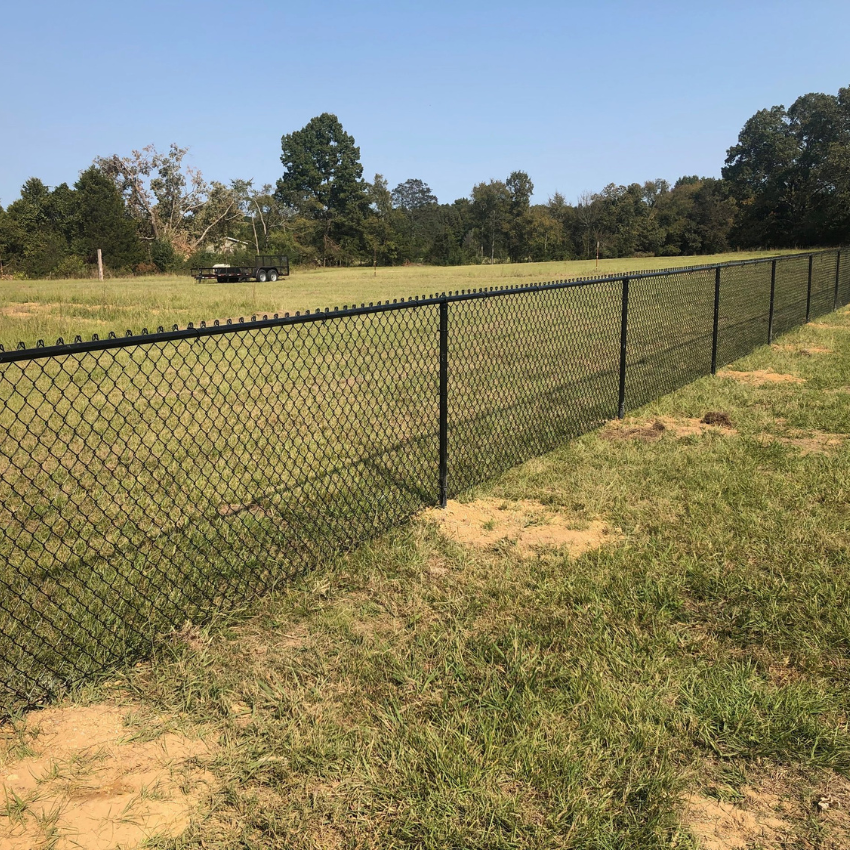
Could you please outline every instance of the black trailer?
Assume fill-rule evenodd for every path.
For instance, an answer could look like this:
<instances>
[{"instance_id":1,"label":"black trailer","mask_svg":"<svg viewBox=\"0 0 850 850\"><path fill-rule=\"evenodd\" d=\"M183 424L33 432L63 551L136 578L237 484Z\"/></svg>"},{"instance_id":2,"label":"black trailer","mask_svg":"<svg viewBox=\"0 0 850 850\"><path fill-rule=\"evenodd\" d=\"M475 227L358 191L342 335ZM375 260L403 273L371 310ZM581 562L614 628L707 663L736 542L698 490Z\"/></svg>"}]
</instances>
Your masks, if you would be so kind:
<instances>
[{"instance_id":1,"label":"black trailer","mask_svg":"<svg viewBox=\"0 0 850 850\"><path fill-rule=\"evenodd\" d=\"M276 281L279 277L288 276L290 272L288 257L280 255L257 255L253 266L238 266L218 265L210 267L191 268L191 274L198 282L209 281L214 281L219 283L248 281L253 279L259 282Z\"/></svg>"}]
</instances>

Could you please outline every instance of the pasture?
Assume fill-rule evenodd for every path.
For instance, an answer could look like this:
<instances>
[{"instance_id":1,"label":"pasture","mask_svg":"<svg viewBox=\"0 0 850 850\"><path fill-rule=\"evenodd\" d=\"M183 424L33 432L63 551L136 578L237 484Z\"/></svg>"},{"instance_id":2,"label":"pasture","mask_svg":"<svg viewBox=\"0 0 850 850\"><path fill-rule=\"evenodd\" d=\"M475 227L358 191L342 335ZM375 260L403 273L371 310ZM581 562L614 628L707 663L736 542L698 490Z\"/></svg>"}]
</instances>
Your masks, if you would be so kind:
<instances>
[{"instance_id":1,"label":"pasture","mask_svg":"<svg viewBox=\"0 0 850 850\"><path fill-rule=\"evenodd\" d=\"M68 341L78 334L88 339L94 332L102 336L111 331L121 334L177 324L182 328L190 322L289 312L488 286L521 285L545 281L611 274L636 269L653 269L722 262L772 255L767 253L742 252L702 257L673 257L600 261L597 274L594 261L444 267L422 266L379 268L376 276L371 268L294 269L292 277L272 283L197 284L187 276L157 276L138 278L114 278L101 282L88 280L22 281L0 281L0 342L8 348L20 341L33 346L39 338L51 345L59 336Z\"/></svg>"},{"instance_id":2,"label":"pasture","mask_svg":"<svg viewBox=\"0 0 850 850\"><path fill-rule=\"evenodd\" d=\"M6 433L0 447L0 552L8 567L0 573L0 608L7 613L0 641L0 682L17 704L25 704L146 651L158 634L187 619L199 622L270 588L401 522L438 499L439 377L439 307L422 303L381 313L349 314L239 332L162 341L4 364L0 377L0 424ZM617 416L622 284L612 282L452 303L447 321L449 493L456 495ZM625 403L630 410L710 371L715 274L705 269L688 274L635 280L632 286ZM726 268L721 289L718 356L722 364L766 341L771 263ZM805 320L807 256L777 263L775 327L781 331ZM813 316L831 310L835 289L835 254L821 254L813 258ZM839 292L843 303L850 299L849 265Z\"/></svg>"},{"instance_id":3,"label":"pasture","mask_svg":"<svg viewBox=\"0 0 850 850\"><path fill-rule=\"evenodd\" d=\"M131 741L148 741L173 732L204 740L172 770L204 769L207 782L183 788L192 821L185 831L154 830L150 846L166 848L327 847L648 848L814 847L837 850L850 844L850 698L848 690L850 567L850 311L843 309L777 339L724 370L633 411L622 425L606 425L462 494L457 510L491 512L478 526L483 545L461 538L428 513L284 586L246 610L241 621L186 626L159 640L153 659L79 691L66 703L117 706ZM518 506L533 505L521 533L559 526L584 534L605 527L581 555L568 545L522 546L512 518ZM38 794L8 796L6 821L25 836L62 833L63 815L38 818ZM68 801L79 786L115 795L99 760L79 759L57 767ZM39 713L17 720L6 763L38 747ZM182 798L171 781L146 798L176 805Z\"/></svg>"}]
</instances>

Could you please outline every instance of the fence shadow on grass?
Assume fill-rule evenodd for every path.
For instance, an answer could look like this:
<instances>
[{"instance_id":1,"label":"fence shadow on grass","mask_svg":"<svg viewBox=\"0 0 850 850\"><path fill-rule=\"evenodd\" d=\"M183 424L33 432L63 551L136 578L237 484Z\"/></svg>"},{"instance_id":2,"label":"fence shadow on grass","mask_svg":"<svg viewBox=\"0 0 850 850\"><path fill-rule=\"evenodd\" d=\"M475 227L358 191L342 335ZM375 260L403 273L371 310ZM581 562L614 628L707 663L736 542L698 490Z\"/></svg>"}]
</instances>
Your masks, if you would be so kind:
<instances>
[{"instance_id":1,"label":"fence shadow on grass","mask_svg":"<svg viewBox=\"0 0 850 850\"><path fill-rule=\"evenodd\" d=\"M783 332L850 301L850 265L839 250L735 263L423 297L411 300L243 322L0 352L0 551L5 562L0 575L0 686L4 713L28 706L147 652L160 634L237 605L440 502L633 408L713 371Z\"/></svg>"}]
</instances>

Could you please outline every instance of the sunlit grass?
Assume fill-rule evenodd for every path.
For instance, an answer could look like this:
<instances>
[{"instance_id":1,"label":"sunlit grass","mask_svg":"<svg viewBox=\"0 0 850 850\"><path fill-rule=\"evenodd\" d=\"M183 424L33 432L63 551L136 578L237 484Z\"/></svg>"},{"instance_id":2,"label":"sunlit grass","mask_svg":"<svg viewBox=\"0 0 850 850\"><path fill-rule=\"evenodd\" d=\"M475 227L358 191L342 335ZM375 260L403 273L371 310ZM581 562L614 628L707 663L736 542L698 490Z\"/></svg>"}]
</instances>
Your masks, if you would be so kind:
<instances>
[{"instance_id":1,"label":"sunlit grass","mask_svg":"<svg viewBox=\"0 0 850 850\"><path fill-rule=\"evenodd\" d=\"M780 777L787 846L846 847L846 821L821 817L816 804L825 788L850 772L848 663L850 551L850 314L845 310L783 337L732 365L732 369L791 374L805 383L752 384L709 376L633 412L625 426L725 412L733 426L685 436L668 431L656 439L612 439L605 430L584 436L461 496L536 500L580 523L603 518L623 535L577 559L550 549L522 558L508 545L477 551L447 539L428 520L417 520L277 591L240 624L202 629L197 641L165 640L152 662L121 677L127 692L149 706L218 733L221 748L212 766L220 785L185 836L168 848L228 848L233 846L439 848L697 848L684 812L687 793L741 802L744 789ZM841 436L839 443L811 454L790 439L822 433Z\"/></svg>"},{"instance_id":2,"label":"sunlit grass","mask_svg":"<svg viewBox=\"0 0 850 850\"><path fill-rule=\"evenodd\" d=\"M654 269L722 262L768 256L777 252L741 252L707 256L601 260L597 270L595 261L582 261L445 267L413 266L379 268L376 274L370 267L310 269L294 268L292 275L275 283L198 284L188 276L160 276L106 280L0 281L0 342L8 348L20 341L33 346L39 338L52 345L60 336L68 343L77 334L87 337L112 331L121 334L177 325L244 316L290 312L488 286L519 285L594 275L604 275L639 269Z\"/></svg>"}]
</instances>

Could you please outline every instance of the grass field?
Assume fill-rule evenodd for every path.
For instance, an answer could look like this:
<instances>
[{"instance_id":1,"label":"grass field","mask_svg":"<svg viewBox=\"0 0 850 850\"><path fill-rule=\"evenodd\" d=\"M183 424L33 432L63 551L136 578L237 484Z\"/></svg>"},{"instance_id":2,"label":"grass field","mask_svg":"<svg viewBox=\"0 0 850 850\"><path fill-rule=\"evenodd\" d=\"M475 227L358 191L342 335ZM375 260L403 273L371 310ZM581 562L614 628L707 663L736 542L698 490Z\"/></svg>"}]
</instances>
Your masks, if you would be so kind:
<instances>
[{"instance_id":1,"label":"grass field","mask_svg":"<svg viewBox=\"0 0 850 850\"><path fill-rule=\"evenodd\" d=\"M731 365L731 374L704 378L631 414L622 427L605 427L508 472L489 486L462 494L468 509L488 498L499 510L530 500L577 530L603 523L611 532L580 557L547 546L528 552L510 538L481 548L456 541L427 515L283 588L254 607L240 624L185 629L160 643L153 660L76 695L76 700L124 704L129 732L142 741L175 727L204 737L212 751L200 762L215 778L183 837L151 843L161 848L619 848L845 848L850 845L850 691L847 687L850 652L850 311L845 309L791 333ZM9 822L24 823L30 803L24 798L10 802ZM482 538L498 530L498 518L479 527ZM711 411L721 424L707 427L698 421ZM86 785L89 767L81 766L75 781Z\"/></svg>"},{"instance_id":2,"label":"grass field","mask_svg":"<svg viewBox=\"0 0 850 850\"><path fill-rule=\"evenodd\" d=\"M594 261L450 267L418 266L379 268L376 276L371 268L294 270L291 277L275 283L197 284L188 276L111 279L101 283L88 280L28 281L0 281L0 342L9 348L21 341L33 346L39 338L50 344L60 337L68 341L79 335L133 332L176 324L184 328L189 322L289 312L487 286L518 285L597 274ZM598 274L602 275L637 269L653 269L729 261L769 255L763 252L690 257L611 260L600 260Z\"/></svg>"},{"instance_id":3,"label":"grass field","mask_svg":"<svg viewBox=\"0 0 850 850\"><path fill-rule=\"evenodd\" d=\"M84 353L6 364L0 372L0 554L7 567L0 571L0 682L16 704L27 703L147 650L158 634L187 618L200 621L305 569L316 569L339 552L407 520L412 513L435 502L438 494L438 308L426 304L392 311ZM448 392L449 490L455 495L600 424L617 413L620 344L621 283L614 282L454 303L448 313ZM710 371L715 273L709 271L632 281L625 405L629 410ZM726 268L721 289L718 362L728 362L766 340L771 263ZM805 320L807 256L777 263L774 327L781 331ZM830 311L835 293L835 254L813 259L812 316ZM840 304L850 300L850 264L839 286Z\"/></svg>"}]
</instances>

